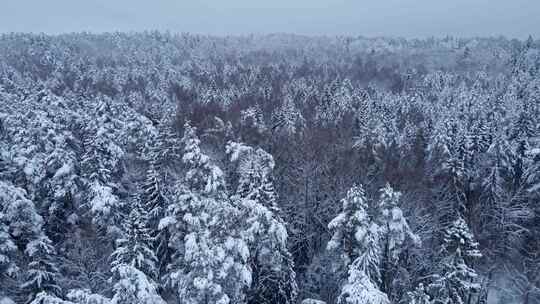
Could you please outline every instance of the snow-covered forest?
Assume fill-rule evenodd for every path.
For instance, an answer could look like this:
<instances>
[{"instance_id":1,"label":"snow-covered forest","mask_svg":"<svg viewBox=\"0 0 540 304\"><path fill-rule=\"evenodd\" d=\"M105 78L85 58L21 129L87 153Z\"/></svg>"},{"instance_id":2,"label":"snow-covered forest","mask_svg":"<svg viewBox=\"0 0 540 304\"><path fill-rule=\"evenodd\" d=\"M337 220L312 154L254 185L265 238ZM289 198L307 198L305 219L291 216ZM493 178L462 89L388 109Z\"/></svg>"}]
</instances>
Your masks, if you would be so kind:
<instances>
[{"instance_id":1,"label":"snow-covered forest","mask_svg":"<svg viewBox=\"0 0 540 304\"><path fill-rule=\"evenodd\" d=\"M0 303L24 304L175 304L285 304L308 303L369 304L540 304L540 41L499 38L414 40L352 37L309 37L283 34L221 37L147 32L99 34L4 34L0 36Z\"/></svg>"}]
</instances>

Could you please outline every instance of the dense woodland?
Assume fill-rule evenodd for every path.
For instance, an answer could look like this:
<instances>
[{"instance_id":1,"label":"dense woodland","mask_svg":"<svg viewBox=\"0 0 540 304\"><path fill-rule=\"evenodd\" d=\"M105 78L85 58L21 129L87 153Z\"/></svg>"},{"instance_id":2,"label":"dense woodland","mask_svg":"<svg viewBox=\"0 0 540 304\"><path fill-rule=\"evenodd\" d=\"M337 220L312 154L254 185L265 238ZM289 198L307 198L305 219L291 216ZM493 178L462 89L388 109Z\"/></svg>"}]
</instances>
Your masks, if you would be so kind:
<instances>
[{"instance_id":1,"label":"dense woodland","mask_svg":"<svg viewBox=\"0 0 540 304\"><path fill-rule=\"evenodd\" d=\"M0 303L83 304L181 303L186 304L293 304L300 303L379 304L540 304L540 41L499 38L414 40L353 37L308 37L284 34L259 36L219 37L149 32L132 33L44 35L32 34L5 34L0 36Z\"/></svg>"}]
</instances>

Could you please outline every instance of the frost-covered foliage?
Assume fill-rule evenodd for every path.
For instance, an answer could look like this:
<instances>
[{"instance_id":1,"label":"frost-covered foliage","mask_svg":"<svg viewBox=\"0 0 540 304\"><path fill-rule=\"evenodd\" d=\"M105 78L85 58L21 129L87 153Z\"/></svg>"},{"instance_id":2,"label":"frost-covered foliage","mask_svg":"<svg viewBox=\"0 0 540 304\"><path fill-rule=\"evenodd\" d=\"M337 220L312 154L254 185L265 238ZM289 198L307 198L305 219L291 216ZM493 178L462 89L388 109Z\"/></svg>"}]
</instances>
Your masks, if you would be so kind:
<instances>
[{"instance_id":1,"label":"frost-covered foliage","mask_svg":"<svg viewBox=\"0 0 540 304\"><path fill-rule=\"evenodd\" d=\"M45 292L40 292L35 298L33 301L29 302L31 304L74 304L73 302L65 301L58 297L53 295L51 295Z\"/></svg>"},{"instance_id":2,"label":"frost-covered foliage","mask_svg":"<svg viewBox=\"0 0 540 304\"><path fill-rule=\"evenodd\" d=\"M430 296L428 295L424 286L421 282L418 287L412 291L408 292L407 296L409 304L431 304L432 302Z\"/></svg>"},{"instance_id":3,"label":"frost-covered foliage","mask_svg":"<svg viewBox=\"0 0 540 304\"><path fill-rule=\"evenodd\" d=\"M3 223L7 225L10 236L16 240L20 244L27 246L29 242L36 239L41 236L41 230L43 223L43 219L36 211L34 203L27 198L27 193L22 189L4 181L0 181L0 205L2 209L3 217Z\"/></svg>"},{"instance_id":4,"label":"frost-covered foliage","mask_svg":"<svg viewBox=\"0 0 540 304\"><path fill-rule=\"evenodd\" d=\"M187 169L183 182L179 186L176 201L169 206L166 217L161 220L159 225L160 229L168 229L170 236L169 245L173 252L168 279L169 284L174 287L179 298L183 303L240 303L244 300L243 289L251 284L251 272L248 265L249 251L246 244L235 232L237 228L235 226L239 211L230 203L227 197L223 172L215 165L211 163L210 158L200 150L200 142L193 128L186 123L182 140L184 151L182 159Z\"/></svg>"},{"instance_id":5,"label":"frost-covered foliage","mask_svg":"<svg viewBox=\"0 0 540 304\"><path fill-rule=\"evenodd\" d=\"M45 35L41 34L2 34L0 38L0 296L22 304L32 300L81 303L106 303L115 296L113 268L128 265L137 271L126 272L119 290L129 291L145 280L154 287L146 290L169 302L291 303L298 299L316 299L335 304L344 288L360 299L371 294L373 301L383 301L380 291L393 303L457 300L540 303L538 272L540 245L539 217L540 183L540 43L532 39L479 38L403 39L353 37L310 37L283 34L223 37L147 32L131 33ZM462 247L458 251L447 233L456 218L463 218L482 258L466 257ZM146 233L132 233L125 227L138 200L148 214ZM44 293L34 283L31 292L22 288L33 277L42 277ZM348 191L361 183L364 189ZM154 251L156 260L146 253Z\"/></svg>"},{"instance_id":6,"label":"frost-covered foliage","mask_svg":"<svg viewBox=\"0 0 540 304\"><path fill-rule=\"evenodd\" d=\"M435 279L431 286L434 291L434 303L456 303L460 304L465 303L479 291L478 275L473 267L473 263L482 256L478 249L478 245L470 231L467 224L462 218L457 218L445 231L441 250L443 255L443 259L440 263L441 273L435 277Z\"/></svg>"},{"instance_id":7,"label":"frost-covered foliage","mask_svg":"<svg viewBox=\"0 0 540 304\"><path fill-rule=\"evenodd\" d=\"M114 304L129 304L133 303L148 304L164 304L166 303L160 296L157 291L157 284L147 277L148 276L134 266L122 264L113 269L114 274L116 281L113 288L114 292L114 295L109 303Z\"/></svg>"},{"instance_id":8,"label":"frost-covered foliage","mask_svg":"<svg viewBox=\"0 0 540 304\"><path fill-rule=\"evenodd\" d=\"M330 250L341 250L343 253L343 259L347 269L347 281L343 286L339 298L338 303L389 303L387 295L378 288L381 283L381 274L380 270L381 258L380 237L381 229L371 218L367 212L368 205L366 199L362 186L355 186L347 192L347 196L342 201L342 212L330 222L329 229L335 232L327 247Z\"/></svg>"},{"instance_id":9,"label":"frost-covered foliage","mask_svg":"<svg viewBox=\"0 0 540 304\"><path fill-rule=\"evenodd\" d=\"M373 304L389 304L390 302L386 294L380 291L366 273L363 267L362 262L359 258L350 266L348 279L344 285L338 300L338 304L362 304L366 303Z\"/></svg>"},{"instance_id":10,"label":"frost-covered foliage","mask_svg":"<svg viewBox=\"0 0 540 304\"><path fill-rule=\"evenodd\" d=\"M284 222L279 213L277 198L274 188L272 173L275 164L272 156L263 150L254 148L240 143L228 142L226 152L229 156L232 163L236 165L234 173L238 178L236 195L233 199L235 204L241 209L241 235L249 247L250 253L250 262L253 279L248 294L248 303L295 303L298 292L292 256L287 246L288 233Z\"/></svg>"},{"instance_id":11,"label":"frost-covered foliage","mask_svg":"<svg viewBox=\"0 0 540 304\"><path fill-rule=\"evenodd\" d=\"M17 248L9 232L9 227L5 220L5 215L2 213L0 213L0 271L1 275L0 280L6 279L6 276L13 276L17 270L17 267L14 260Z\"/></svg>"},{"instance_id":12,"label":"frost-covered foliage","mask_svg":"<svg viewBox=\"0 0 540 304\"><path fill-rule=\"evenodd\" d=\"M107 230L107 232L115 233L118 231L118 227L113 223L117 222L116 214L116 210L119 206L120 202L118 197L113 193L113 189L109 186L104 185L96 180L91 184L88 192L91 196L89 203L89 207L90 211L93 215L93 222L99 227Z\"/></svg>"},{"instance_id":13,"label":"frost-covered foliage","mask_svg":"<svg viewBox=\"0 0 540 304\"><path fill-rule=\"evenodd\" d=\"M403 253L408 254L412 246L420 246L421 242L419 236L412 231L407 222L399 205L400 201L401 193L396 191L387 183L386 186L380 190L380 199L377 208L379 211L378 222L380 229L380 245L382 253L381 270L381 276L382 288L388 295L391 300L398 300L404 295L400 293L399 279L404 276L406 280L410 275L408 269L404 267L406 262Z\"/></svg>"},{"instance_id":14,"label":"frost-covered foliage","mask_svg":"<svg viewBox=\"0 0 540 304\"><path fill-rule=\"evenodd\" d=\"M60 285L58 285L59 273L58 267L53 259L55 254L55 251L50 240L46 236L42 236L34 240L30 241L27 245L25 252L30 259L26 273L25 279L21 286L30 299L39 292L46 292L53 295L57 295L61 293Z\"/></svg>"},{"instance_id":15,"label":"frost-covered foliage","mask_svg":"<svg viewBox=\"0 0 540 304\"><path fill-rule=\"evenodd\" d=\"M348 191L346 196L342 201L342 211L329 223L328 228L333 232L333 236L326 246L330 250L339 249L343 255L344 263L348 265L359 256L365 248L363 242L366 237L371 231L376 233L378 229L376 225L371 226L371 220L367 212L368 206L363 187L361 186L355 186Z\"/></svg>"},{"instance_id":16,"label":"frost-covered foliage","mask_svg":"<svg viewBox=\"0 0 540 304\"><path fill-rule=\"evenodd\" d=\"M342 255L342 259L347 270L347 282L342 288L339 302L346 303L390 303L390 299L398 302L403 295L398 292L399 286L399 277L408 272L406 264L401 255L402 251L407 251L405 240L409 239L413 245L419 245L420 239L410 228L398 204L401 194L395 191L387 184L380 192L380 199L377 203L368 201L362 186L355 186L348 191L346 196L342 201L342 211L330 223L328 227L334 233L327 246L327 250L338 250ZM376 214L370 215L369 210Z\"/></svg>"},{"instance_id":17,"label":"frost-covered foliage","mask_svg":"<svg viewBox=\"0 0 540 304\"><path fill-rule=\"evenodd\" d=\"M75 289L69 291L66 296L68 300L75 303L84 304L109 304L111 300L100 295L91 293L91 291L86 289Z\"/></svg>"},{"instance_id":18,"label":"frost-covered foliage","mask_svg":"<svg viewBox=\"0 0 540 304\"><path fill-rule=\"evenodd\" d=\"M380 203L379 210L380 210L379 223L382 235L384 235L386 252L390 263L392 263L398 259L407 237L414 243L419 244L420 242L419 237L412 231L403 215L403 212L398 205L401 193L394 191L388 183L381 191Z\"/></svg>"},{"instance_id":19,"label":"frost-covered foliage","mask_svg":"<svg viewBox=\"0 0 540 304\"><path fill-rule=\"evenodd\" d=\"M225 190L224 174L220 168L212 164L209 157L201 152L200 141L196 134L196 130L187 122L184 127L184 135L181 141L184 148L182 159L187 168L185 180L187 186L190 191L198 191L203 194L211 196L218 195Z\"/></svg>"},{"instance_id":20,"label":"frost-covered foliage","mask_svg":"<svg viewBox=\"0 0 540 304\"><path fill-rule=\"evenodd\" d=\"M146 210L142 207L140 202L134 202L133 208L126 219L124 220L123 237L117 240L117 247L111 256L112 261L111 265L113 272L118 267L125 265L131 266L142 272L150 278L157 278L157 258L152 248L153 241L148 226L148 218Z\"/></svg>"}]
</instances>

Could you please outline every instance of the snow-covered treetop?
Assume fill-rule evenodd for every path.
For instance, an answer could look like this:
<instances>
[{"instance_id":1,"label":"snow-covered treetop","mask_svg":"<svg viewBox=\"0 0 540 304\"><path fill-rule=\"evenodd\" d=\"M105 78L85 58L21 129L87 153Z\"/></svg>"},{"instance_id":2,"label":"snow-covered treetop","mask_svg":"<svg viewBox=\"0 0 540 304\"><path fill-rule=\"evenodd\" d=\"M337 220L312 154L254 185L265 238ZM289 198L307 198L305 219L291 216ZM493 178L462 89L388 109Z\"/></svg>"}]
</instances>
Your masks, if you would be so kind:
<instances>
[{"instance_id":1,"label":"snow-covered treetop","mask_svg":"<svg viewBox=\"0 0 540 304\"><path fill-rule=\"evenodd\" d=\"M182 159L188 170L185 179L191 190L201 191L207 194L217 194L226 189L224 174L220 168L212 164L210 158L200 150L200 141L196 134L196 130L187 122L184 127L184 135L181 141L184 146L184 151Z\"/></svg>"},{"instance_id":2,"label":"snow-covered treetop","mask_svg":"<svg viewBox=\"0 0 540 304\"><path fill-rule=\"evenodd\" d=\"M156 283L150 280L143 272L132 266L128 265L121 265L115 268L115 270L118 280L114 285L113 290L114 288L115 293L109 304L128 304L132 303L149 304L165 304L166 302L158 295Z\"/></svg>"},{"instance_id":3,"label":"snow-covered treetop","mask_svg":"<svg viewBox=\"0 0 540 304\"><path fill-rule=\"evenodd\" d=\"M380 190L380 199L379 206L380 214L379 223L383 233L387 233L388 248L392 258L396 260L407 237L412 243L419 246L421 242L419 237L413 232L403 214L403 212L399 206L399 201L401 196L400 192L396 191L387 183L385 187Z\"/></svg>"},{"instance_id":4,"label":"snow-covered treetop","mask_svg":"<svg viewBox=\"0 0 540 304\"><path fill-rule=\"evenodd\" d=\"M342 211L328 224L328 228L334 233L327 245L327 249L332 250L342 248L346 251L344 253L349 260L356 257L364 250L364 238L372 232L376 233L377 228L375 224L372 225L367 210L368 206L362 185L352 187L347 193L346 197L341 200L342 204Z\"/></svg>"},{"instance_id":5,"label":"snow-covered treetop","mask_svg":"<svg viewBox=\"0 0 540 304\"><path fill-rule=\"evenodd\" d=\"M362 304L366 303L373 304L391 304L386 294L379 290L374 283L362 268L361 261L358 260L353 263L349 269L349 275L347 281L343 287L340 295L338 299L338 304Z\"/></svg>"},{"instance_id":6,"label":"snow-covered treetop","mask_svg":"<svg viewBox=\"0 0 540 304\"><path fill-rule=\"evenodd\" d=\"M272 155L260 148L256 148L240 143L229 141L226 147L226 152L229 156L231 162L236 165L236 173L238 176L237 194L243 197L250 198L259 198L265 190L264 188L267 183L271 183L272 179L272 174L275 164ZM276 207L272 206L268 205L268 207ZM269 204L275 203L274 201Z\"/></svg>"},{"instance_id":7,"label":"snow-covered treetop","mask_svg":"<svg viewBox=\"0 0 540 304\"><path fill-rule=\"evenodd\" d=\"M460 217L453 222L445 231L443 240L443 244L442 251L450 253L454 253L463 258L468 259L474 258L478 258L482 257L482 255L478 248L479 244L475 239L468 226L464 219Z\"/></svg>"}]
</instances>

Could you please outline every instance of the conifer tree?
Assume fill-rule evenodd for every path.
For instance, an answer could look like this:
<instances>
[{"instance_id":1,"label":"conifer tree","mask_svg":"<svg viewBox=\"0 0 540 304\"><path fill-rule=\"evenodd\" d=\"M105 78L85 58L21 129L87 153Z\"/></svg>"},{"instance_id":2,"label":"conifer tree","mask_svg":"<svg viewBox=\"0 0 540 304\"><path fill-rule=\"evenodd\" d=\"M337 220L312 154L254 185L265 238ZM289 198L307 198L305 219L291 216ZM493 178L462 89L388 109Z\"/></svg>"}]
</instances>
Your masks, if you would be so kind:
<instances>
[{"instance_id":1,"label":"conifer tree","mask_svg":"<svg viewBox=\"0 0 540 304\"><path fill-rule=\"evenodd\" d=\"M117 194L117 190L118 186L113 182L113 177L117 177L122 174L123 170L121 160L124 154L121 148L110 139L110 130L105 126L101 126L95 129L91 127L88 131L91 133L84 139L84 154L82 157L81 164L87 186L86 208L90 211L93 222L104 235L115 237L119 235L121 228L114 224L120 220L119 211L121 202Z\"/></svg>"},{"instance_id":2,"label":"conifer tree","mask_svg":"<svg viewBox=\"0 0 540 304\"><path fill-rule=\"evenodd\" d=\"M167 216L160 221L160 229L168 229L170 234L169 244L173 252L172 262L169 266L168 282L176 291L180 301L191 304L200 303L242 303L246 300L243 291L245 287L251 283L251 272L246 264L249 256L249 250L241 238L237 237L234 228L237 223L238 212L230 203L227 198L226 189L223 172L211 162L210 158L200 150L200 141L190 124L186 123L182 140L184 151L182 159L186 168L185 176L182 182L178 187L177 199L169 205Z\"/></svg>"},{"instance_id":3,"label":"conifer tree","mask_svg":"<svg viewBox=\"0 0 540 304\"><path fill-rule=\"evenodd\" d=\"M380 227L374 222L371 219L367 212L368 207L363 188L360 186L355 186L348 191L346 196L342 201L342 212L333 219L328 226L333 233L332 238L326 247L330 250L341 250L345 264L348 269L347 281L342 288L341 293L338 299L338 303L349 303L353 304L368 303L389 303L388 296L380 290L381 279L380 268L381 257L380 242Z\"/></svg>"},{"instance_id":4,"label":"conifer tree","mask_svg":"<svg viewBox=\"0 0 540 304\"><path fill-rule=\"evenodd\" d=\"M284 222L279 214L277 199L272 180L272 171L274 167L273 157L262 149L255 149L240 143L229 142L226 149L232 161L236 166L236 172L238 179L236 202L244 212L242 217L246 223L242 234L249 246L251 255L250 259L253 275L252 285L248 292L248 303L295 303L298 291L292 257L287 247L287 231Z\"/></svg>"},{"instance_id":5,"label":"conifer tree","mask_svg":"<svg viewBox=\"0 0 540 304\"><path fill-rule=\"evenodd\" d=\"M159 170L156 165L156 161L151 160L149 169L147 170L145 183L143 184L142 203L144 209L148 211L148 227L150 230L150 235L154 238L152 243L158 260L157 268L159 277L165 273L167 264L170 263L171 252L170 252L168 244L169 240L169 235L167 229L159 230L159 221L166 215L166 211L168 204L165 194L163 192L163 183L161 183Z\"/></svg>"},{"instance_id":6,"label":"conifer tree","mask_svg":"<svg viewBox=\"0 0 540 304\"><path fill-rule=\"evenodd\" d=\"M350 265L347 280L342 289L337 302L339 304L362 304L366 303L375 304L390 304L387 295L378 289L376 285L369 277L366 273L360 259L357 259Z\"/></svg>"},{"instance_id":7,"label":"conifer tree","mask_svg":"<svg viewBox=\"0 0 540 304\"><path fill-rule=\"evenodd\" d=\"M26 270L26 275L21 287L25 294L27 294L29 299L32 300L38 293L43 292L53 295L59 295L61 292L58 282L59 274L59 269L54 260L55 250L52 245L52 243L47 237L42 235L28 244L25 251L30 259L30 261Z\"/></svg>"},{"instance_id":8,"label":"conifer tree","mask_svg":"<svg viewBox=\"0 0 540 304\"><path fill-rule=\"evenodd\" d=\"M181 144L176 132L174 131L172 121L168 118L164 118L159 122L157 135L146 148L143 152L143 158L148 161L149 166L146 172L146 178L142 186L142 195L143 205L148 211L150 232L154 240L153 244L158 260L158 273L160 278L165 274L167 265L170 263L171 253L168 243L170 237L167 229L158 229L159 222L165 215L168 207L171 194L166 185L167 177L170 176L170 169L175 166L181 158Z\"/></svg>"},{"instance_id":9,"label":"conifer tree","mask_svg":"<svg viewBox=\"0 0 540 304\"><path fill-rule=\"evenodd\" d=\"M347 192L346 196L342 201L342 211L329 223L328 227L333 233L331 240L328 242L327 249L332 250L339 250L342 255L344 264L348 265L358 257L361 253L362 240L369 229L370 223L370 219L367 213L368 206L364 191L362 186L354 186Z\"/></svg>"},{"instance_id":10,"label":"conifer tree","mask_svg":"<svg viewBox=\"0 0 540 304\"><path fill-rule=\"evenodd\" d=\"M458 218L445 230L443 238L441 253L443 257L440 264L440 272L429 288L433 291L434 299L434 303L438 304L447 303L456 303L458 304L469 303L470 299L479 291L478 276L473 267L473 263L482 256L478 248L478 244L475 240L466 223L462 218Z\"/></svg>"},{"instance_id":11,"label":"conifer tree","mask_svg":"<svg viewBox=\"0 0 540 304\"><path fill-rule=\"evenodd\" d=\"M118 246L111 256L111 268L113 273L114 289L114 295L110 303L124 304L133 303L151 304L149 303L165 303L157 293L157 285L154 280L157 275L157 271L156 267L157 259L153 251L150 247L153 242L147 227L148 223L148 218L147 213L139 200L135 200L133 209L125 220L123 225L124 237L117 240Z\"/></svg>"},{"instance_id":12,"label":"conifer tree","mask_svg":"<svg viewBox=\"0 0 540 304\"><path fill-rule=\"evenodd\" d=\"M420 241L418 236L414 234L407 222L399 205L401 193L393 190L391 186L388 184L380 190L381 194L378 208L379 212L378 222L380 227L380 232L382 255L381 267L382 283L382 290L386 292L392 298L396 296L397 288L395 285L400 259L400 254L406 250L406 240L412 244L419 245Z\"/></svg>"},{"instance_id":13,"label":"conifer tree","mask_svg":"<svg viewBox=\"0 0 540 304\"><path fill-rule=\"evenodd\" d=\"M0 285L6 286L8 285L4 285L6 279L15 275L18 268L15 262L15 258L17 250L17 248L9 233L9 228L4 218L5 216L0 208ZM0 292L0 296L2 296L4 292Z\"/></svg>"},{"instance_id":14,"label":"conifer tree","mask_svg":"<svg viewBox=\"0 0 540 304\"><path fill-rule=\"evenodd\" d=\"M155 279L157 275L157 271L156 267L157 259L151 247L152 239L148 226L148 218L146 210L141 205L137 199L128 216L124 221L123 227L124 237L117 240L117 247L111 256L111 265L113 269L121 265L129 265L139 270L151 279Z\"/></svg>"},{"instance_id":15,"label":"conifer tree","mask_svg":"<svg viewBox=\"0 0 540 304\"><path fill-rule=\"evenodd\" d=\"M130 304L134 303L147 304L164 304L166 303L157 292L157 284L149 278L141 271L134 266L123 264L119 264L113 268L114 276L116 282L113 287L114 294L110 302L112 304Z\"/></svg>"}]
</instances>

